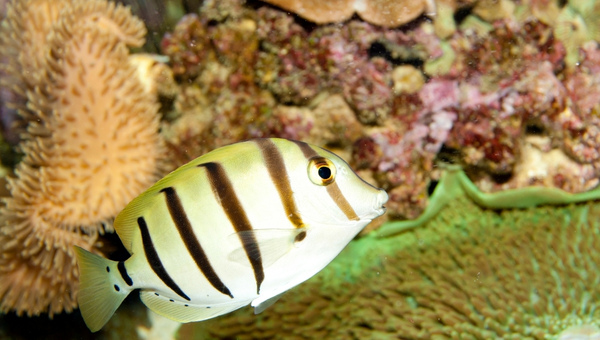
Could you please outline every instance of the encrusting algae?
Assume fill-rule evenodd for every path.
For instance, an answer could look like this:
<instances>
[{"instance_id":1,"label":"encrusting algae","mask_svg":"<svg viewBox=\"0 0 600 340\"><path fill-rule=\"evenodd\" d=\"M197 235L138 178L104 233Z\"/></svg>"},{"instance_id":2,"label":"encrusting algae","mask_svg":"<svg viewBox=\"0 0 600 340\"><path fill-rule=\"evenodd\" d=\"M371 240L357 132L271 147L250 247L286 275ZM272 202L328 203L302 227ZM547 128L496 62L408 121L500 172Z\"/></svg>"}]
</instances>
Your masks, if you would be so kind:
<instances>
[{"instance_id":1,"label":"encrusting algae","mask_svg":"<svg viewBox=\"0 0 600 340\"><path fill-rule=\"evenodd\" d=\"M72 311L77 306L78 274L73 251L73 245L97 252L98 235L112 230L111 219L133 198L157 179L163 143L159 135L158 102L142 82L134 64L128 62L128 46L138 47L143 44L146 31L142 22L131 15L127 8L104 1L57 1L27 0L8 4L7 17L0 33L2 37L0 50L9 61L5 70L9 77L2 83L20 96L16 105L27 126L20 147L25 156L15 169L16 177L7 179L11 195L0 210L0 312L14 311L19 315L53 314Z\"/></svg>"}]
</instances>

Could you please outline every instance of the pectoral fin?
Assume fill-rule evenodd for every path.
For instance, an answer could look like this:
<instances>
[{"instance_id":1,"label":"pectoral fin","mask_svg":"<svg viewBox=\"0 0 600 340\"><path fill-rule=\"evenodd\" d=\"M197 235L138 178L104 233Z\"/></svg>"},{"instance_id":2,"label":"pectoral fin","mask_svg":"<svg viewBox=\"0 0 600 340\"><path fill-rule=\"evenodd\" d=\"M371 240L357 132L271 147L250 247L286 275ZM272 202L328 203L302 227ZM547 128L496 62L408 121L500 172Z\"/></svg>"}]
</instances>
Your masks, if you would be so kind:
<instances>
[{"instance_id":1,"label":"pectoral fin","mask_svg":"<svg viewBox=\"0 0 600 340\"><path fill-rule=\"evenodd\" d=\"M286 254L293 248L295 243L299 238L303 238L306 232L306 228L297 228L293 229L256 229L238 232L233 234L228 237L230 242L234 242L238 247L228 255L229 260L245 265L250 266L248 258L261 260L264 267L268 267ZM250 252L247 255L247 251L242 245L247 244Z\"/></svg>"}]
</instances>

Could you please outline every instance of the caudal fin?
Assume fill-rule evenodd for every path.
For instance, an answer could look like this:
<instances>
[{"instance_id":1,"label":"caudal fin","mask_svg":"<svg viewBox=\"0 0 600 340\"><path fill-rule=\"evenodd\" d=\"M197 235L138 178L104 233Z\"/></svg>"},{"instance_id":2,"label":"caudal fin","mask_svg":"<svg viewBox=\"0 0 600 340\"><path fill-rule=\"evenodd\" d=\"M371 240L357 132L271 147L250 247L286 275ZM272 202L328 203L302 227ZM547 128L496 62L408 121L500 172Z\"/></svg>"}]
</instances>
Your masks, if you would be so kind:
<instances>
[{"instance_id":1,"label":"caudal fin","mask_svg":"<svg viewBox=\"0 0 600 340\"><path fill-rule=\"evenodd\" d=\"M129 288L118 274L117 262L109 260L89 252L79 247L75 247L80 275L79 281L80 285L78 299L80 311L87 326L93 332L100 330L108 321L123 301L131 291L130 286Z\"/></svg>"}]
</instances>

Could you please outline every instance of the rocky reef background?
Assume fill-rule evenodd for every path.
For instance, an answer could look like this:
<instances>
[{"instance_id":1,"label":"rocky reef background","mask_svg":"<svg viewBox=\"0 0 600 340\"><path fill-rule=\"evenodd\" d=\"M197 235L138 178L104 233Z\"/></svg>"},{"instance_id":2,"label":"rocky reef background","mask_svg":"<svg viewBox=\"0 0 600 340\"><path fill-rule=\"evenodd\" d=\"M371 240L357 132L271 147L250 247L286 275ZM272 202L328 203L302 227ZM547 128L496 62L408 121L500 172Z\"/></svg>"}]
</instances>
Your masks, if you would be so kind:
<instances>
[{"instance_id":1,"label":"rocky reef background","mask_svg":"<svg viewBox=\"0 0 600 340\"><path fill-rule=\"evenodd\" d=\"M533 185L553 186L572 192L587 191L598 184L597 148L598 68L597 26L592 14L600 5L574 1L563 3L548 1L502 1L454 3L451 15L443 12L444 4L438 1L439 13L430 17L423 15L397 28L381 27L354 17L342 23L318 25L261 2L205 1L198 12L187 15L162 37L160 53L167 55L176 83L166 107L163 133L169 144L172 165L179 165L213 148L247 138L270 136L300 139L329 147L345 155L352 165L390 193L389 216L393 218L416 218L426 206L428 186L440 175L434 170L438 161L448 161L462 165L482 189L490 192Z\"/></svg>"},{"instance_id":2,"label":"rocky reef background","mask_svg":"<svg viewBox=\"0 0 600 340\"><path fill-rule=\"evenodd\" d=\"M150 1L142 3L125 0L150 29L144 50L160 54L167 67L158 84L162 118L161 133L169 144L168 168L172 169L214 148L248 138L271 136L300 139L331 148L346 156L353 166L391 193L390 216L394 218L415 218L427 204L427 187L440 176L434 169L439 160L460 164L485 192L535 185L552 186L576 193L591 189L598 183L597 120L598 104L598 57L596 14L600 11L595 1L480 1L452 2L453 12L446 13L443 0L436 3L437 12L430 14L419 8L414 19L395 27L382 27L351 16L345 22L319 25L259 1ZM19 118L9 112L3 115L5 162L8 167L15 163L8 152L17 142L13 122Z\"/></svg>"},{"instance_id":3,"label":"rocky reef background","mask_svg":"<svg viewBox=\"0 0 600 340\"><path fill-rule=\"evenodd\" d=\"M181 329L181 338L201 335L217 338L282 338L293 337L444 339L449 338L570 339L569 327L583 325L581 340L600 335L595 308L599 295L595 256L597 207L593 203L578 206L498 213L473 207L464 199L445 209L464 210L464 215L443 215L418 229L381 241L368 234L387 221L416 219L427 208L431 194L448 163L460 166L481 191L493 193L533 186L557 188L576 195L596 188L600 174L600 0L460 0L412 1L412 8L397 2L367 1L367 8L354 9L354 1L336 0L333 10L301 11L321 3L296 1L190 0L149 1L123 0L143 22L148 32L145 42L129 49L142 85L159 123L134 131L161 140L154 173L165 173L215 148L249 138L274 136L302 140L329 148L343 156L362 177L389 192L388 215L371 224L358 241L320 275L293 290L258 318L245 308L231 316ZM5 184L28 159L41 159L34 149L26 148L33 130L29 102L53 83L15 87L5 81L0 93L0 196L16 195ZM139 334L135 326L152 327L134 299L99 337ZM18 325L43 322L10 315L0 317L0 334L19 339ZM88 246L111 256L123 256L115 236L95 236ZM46 324L49 333L59 323L79 323L74 334L86 333L76 312ZM48 311L38 306L34 311L21 308L18 312L45 318ZM110 232L110 216L103 216L101 229ZM11 228L0 225L5 240L11 239ZM11 53L2 52L2 63L10 64ZM382 14L401 12L397 22ZM124 95L120 97L125 103L138 100ZM518 262L520 255L533 259L527 263ZM511 302L506 310L498 300ZM441 241L437 232L449 237Z\"/></svg>"}]
</instances>

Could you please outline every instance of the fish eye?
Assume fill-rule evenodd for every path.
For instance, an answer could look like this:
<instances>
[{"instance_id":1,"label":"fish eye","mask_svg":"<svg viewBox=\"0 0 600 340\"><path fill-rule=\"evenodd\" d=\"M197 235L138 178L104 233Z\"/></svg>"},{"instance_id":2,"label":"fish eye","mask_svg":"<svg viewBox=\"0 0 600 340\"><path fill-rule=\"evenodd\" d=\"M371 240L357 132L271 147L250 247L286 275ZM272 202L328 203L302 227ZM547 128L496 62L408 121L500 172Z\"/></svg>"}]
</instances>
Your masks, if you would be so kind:
<instances>
[{"instance_id":1,"label":"fish eye","mask_svg":"<svg viewBox=\"0 0 600 340\"><path fill-rule=\"evenodd\" d=\"M330 168L326 166L323 166L318 169L318 175L324 180L328 180L331 176L331 172Z\"/></svg>"},{"instance_id":2,"label":"fish eye","mask_svg":"<svg viewBox=\"0 0 600 340\"><path fill-rule=\"evenodd\" d=\"M324 186L333 183L335 178L336 170L335 165L329 160L323 157L314 157L309 160L308 173L309 177L312 182L318 185Z\"/></svg>"}]
</instances>

